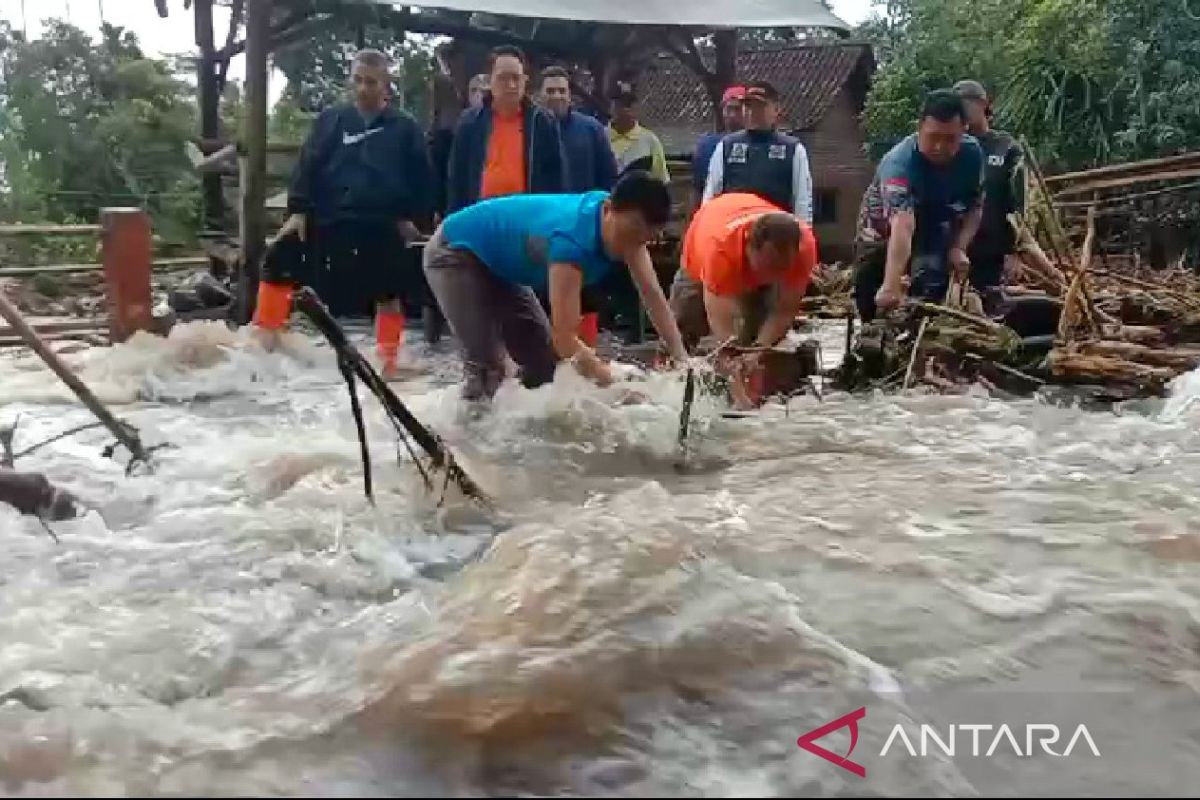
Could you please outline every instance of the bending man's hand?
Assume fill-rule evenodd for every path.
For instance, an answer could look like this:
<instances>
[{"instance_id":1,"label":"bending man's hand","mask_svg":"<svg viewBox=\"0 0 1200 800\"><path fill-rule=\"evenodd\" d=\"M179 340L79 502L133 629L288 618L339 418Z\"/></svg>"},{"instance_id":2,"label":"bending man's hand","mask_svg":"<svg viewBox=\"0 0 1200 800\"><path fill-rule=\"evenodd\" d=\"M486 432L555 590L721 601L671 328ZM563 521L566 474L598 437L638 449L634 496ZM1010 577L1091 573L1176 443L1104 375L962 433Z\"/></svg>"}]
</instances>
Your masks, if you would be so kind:
<instances>
[{"instance_id":1,"label":"bending man's hand","mask_svg":"<svg viewBox=\"0 0 1200 800\"><path fill-rule=\"evenodd\" d=\"M959 282L968 280L971 264L970 260L965 252L961 248L955 247L950 249L948 257L954 279Z\"/></svg>"},{"instance_id":2,"label":"bending man's hand","mask_svg":"<svg viewBox=\"0 0 1200 800\"><path fill-rule=\"evenodd\" d=\"M420 232L411 220L403 219L398 221L397 225L398 231L400 235L406 244L410 244L420 238Z\"/></svg>"},{"instance_id":3,"label":"bending man's hand","mask_svg":"<svg viewBox=\"0 0 1200 800\"><path fill-rule=\"evenodd\" d=\"M292 214L287 219L284 224L277 233L273 241L277 241L287 237L290 233L295 233L301 242L306 241L306 216L303 214Z\"/></svg>"},{"instance_id":4,"label":"bending man's hand","mask_svg":"<svg viewBox=\"0 0 1200 800\"><path fill-rule=\"evenodd\" d=\"M875 298L875 302L877 307L882 310L888 310L899 307L903 303L905 296L905 292L902 282L885 282L876 293Z\"/></svg>"}]
</instances>

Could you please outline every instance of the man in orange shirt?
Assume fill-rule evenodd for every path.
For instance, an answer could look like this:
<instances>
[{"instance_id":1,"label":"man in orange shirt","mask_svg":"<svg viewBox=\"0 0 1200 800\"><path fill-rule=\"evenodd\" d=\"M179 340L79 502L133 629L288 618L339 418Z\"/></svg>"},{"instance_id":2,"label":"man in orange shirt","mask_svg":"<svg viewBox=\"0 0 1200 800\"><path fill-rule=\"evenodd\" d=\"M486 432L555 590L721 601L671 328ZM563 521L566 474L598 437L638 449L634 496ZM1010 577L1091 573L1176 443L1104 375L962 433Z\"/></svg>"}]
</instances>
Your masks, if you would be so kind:
<instances>
[{"instance_id":1,"label":"man in orange shirt","mask_svg":"<svg viewBox=\"0 0 1200 800\"><path fill-rule=\"evenodd\" d=\"M688 349L711 332L720 344L733 339L741 346L773 347L787 334L801 307L817 258L817 242L810 228L799 219L754 194L730 193L718 196L700 207L685 233L681 264L671 287L671 306Z\"/></svg>"},{"instance_id":2,"label":"man in orange shirt","mask_svg":"<svg viewBox=\"0 0 1200 800\"><path fill-rule=\"evenodd\" d=\"M480 106L466 109L460 118L455 132L448 164L447 215L484 199L515 194L561 193L566 191L565 159L558 122L549 112L534 105L526 95L528 78L524 53L512 45L494 48L490 56L489 90Z\"/></svg>"}]
</instances>

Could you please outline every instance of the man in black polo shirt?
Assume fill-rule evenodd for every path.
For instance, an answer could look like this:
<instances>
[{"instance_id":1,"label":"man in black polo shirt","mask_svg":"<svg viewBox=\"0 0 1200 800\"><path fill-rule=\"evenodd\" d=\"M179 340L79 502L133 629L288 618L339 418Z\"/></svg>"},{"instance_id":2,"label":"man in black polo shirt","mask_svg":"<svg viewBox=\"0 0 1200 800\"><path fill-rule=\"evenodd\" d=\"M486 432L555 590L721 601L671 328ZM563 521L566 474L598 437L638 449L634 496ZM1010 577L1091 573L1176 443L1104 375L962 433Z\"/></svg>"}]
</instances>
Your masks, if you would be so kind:
<instances>
[{"instance_id":1,"label":"man in black polo shirt","mask_svg":"<svg viewBox=\"0 0 1200 800\"><path fill-rule=\"evenodd\" d=\"M975 80L962 80L953 87L962 100L967 114L968 131L978 142L984 153L984 196L981 222L968 250L971 265L970 282L979 293L988 312L996 311L1002 299L1001 285L1007 260L1015 254L1016 238L1008 219L1010 213L1023 214L1025 201L1025 168L1021 146L1008 133L992 129L989 122L992 115L990 98L982 85Z\"/></svg>"},{"instance_id":2,"label":"man in black polo shirt","mask_svg":"<svg viewBox=\"0 0 1200 800\"><path fill-rule=\"evenodd\" d=\"M726 136L717 146L709 163L704 201L727 192L753 193L801 219L808 225L812 222L812 180L806 150L798 140L775 129L780 116L780 98L778 92L768 81L756 81L748 84L744 98L746 129Z\"/></svg>"}]
</instances>

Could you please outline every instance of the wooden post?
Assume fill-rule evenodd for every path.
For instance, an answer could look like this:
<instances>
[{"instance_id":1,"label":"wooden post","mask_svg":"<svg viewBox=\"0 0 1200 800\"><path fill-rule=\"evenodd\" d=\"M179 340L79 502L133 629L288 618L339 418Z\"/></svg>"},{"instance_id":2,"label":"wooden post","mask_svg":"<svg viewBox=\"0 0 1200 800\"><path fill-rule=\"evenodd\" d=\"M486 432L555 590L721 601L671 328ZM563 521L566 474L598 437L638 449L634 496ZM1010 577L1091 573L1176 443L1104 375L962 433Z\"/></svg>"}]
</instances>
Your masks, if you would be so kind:
<instances>
[{"instance_id":1,"label":"wooden post","mask_svg":"<svg viewBox=\"0 0 1200 800\"><path fill-rule=\"evenodd\" d=\"M150 219L143 210L135 208L109 208L101 210L102 257L111 342L123 342L139 330L153 330L151 291L152 244Z\"/></svg>"},{"instance_id":2,"label":"wooden post","mask_svg":"<svg viewBox=\"0 0 1200 800\"><path fill-rule=\"evenodd\" d=\"M220 134L220 90L217 72L218 60L215 47L213 27L213 0L196 0L194 7L195 41L200 51L197 63L197 83L200 114L200 131L202 139L217 139ZM207 173L202 176L204 205L204 225L207 230L221 230L224 212L220 174Z\"/></svg>"},{"instance_id":3,"label":"wooden post","mask_svg":"<svg viewBox=\"0 0 1200 800\"><path fill-rule=\"evenodd\" d=\"M258 289L260 262L265 249L266 229L266 159L268 83L268 56L270 44L271 0L247 0L246 61L246 116L242 139L245 149L244 168L242 172L241 244L242 262L239 285L238 314L240 324L247 324L252 320Z\"/></svg>"}]
</instances>

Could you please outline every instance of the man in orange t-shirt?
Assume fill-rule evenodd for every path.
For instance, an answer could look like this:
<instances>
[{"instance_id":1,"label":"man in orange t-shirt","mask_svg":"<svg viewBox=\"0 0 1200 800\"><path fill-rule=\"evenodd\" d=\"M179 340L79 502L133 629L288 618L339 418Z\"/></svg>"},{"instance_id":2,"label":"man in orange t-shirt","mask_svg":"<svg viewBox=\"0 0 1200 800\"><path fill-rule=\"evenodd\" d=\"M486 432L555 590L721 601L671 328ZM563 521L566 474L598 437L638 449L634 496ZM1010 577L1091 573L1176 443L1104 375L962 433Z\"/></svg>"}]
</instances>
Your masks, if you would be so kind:
<instances>
[{"instance_id":1,"label":"man in orange t-shirt","mask_svg":"<svg viewBox=\"0 0 1200 800\"><path fill-rule=\"evenodd\" d=\"M533 104L525 94L528 80L525 56L518 47L504 45L493 49L489 61L489 89L480 106L465 109L456 127L447 168L447 215L485 199L523 193L535 194L562 193L567 189L565 159L558 122L549 112Z\"/></svg>"},{"instance_id":2,"label":"man in orange t-shirt","mask_svg":"<svg viewBox=\"0 0 1200 800\"><path fill-rule=\"evenodd\" d=\"M685 234L681 263L671 289L671 306L688 349L711 331L719 344L734 339L741 346L771 347L778 343L788 332L801 307L817 258L817 244L813 232L803 221L757 196L749 193L728 193L716 197L699 207Z\"/></svg>"}]
</instances>

